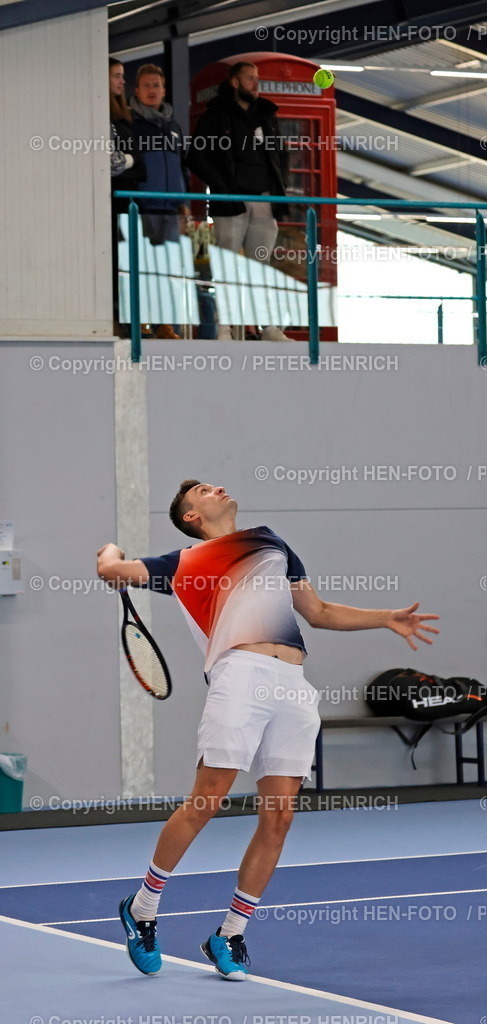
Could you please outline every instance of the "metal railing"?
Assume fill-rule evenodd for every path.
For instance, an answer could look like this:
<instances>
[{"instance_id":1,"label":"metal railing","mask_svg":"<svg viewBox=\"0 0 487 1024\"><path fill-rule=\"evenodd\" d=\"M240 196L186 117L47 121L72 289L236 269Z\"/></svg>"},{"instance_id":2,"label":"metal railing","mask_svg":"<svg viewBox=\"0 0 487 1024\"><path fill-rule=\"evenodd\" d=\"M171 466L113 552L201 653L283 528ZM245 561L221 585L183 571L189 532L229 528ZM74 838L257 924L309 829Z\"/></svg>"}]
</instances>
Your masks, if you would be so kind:
<instances>
[{"instance_id":1,"label":"metal railing","mask_svg":"<svg viewBox=\"0 0 487 1024\"><path fill-rule=\"evenodd\" d=\"M239 202L264 202L273 204L304 204L308 206L306 219L307 231L307 275L309 334L309 355L311 364L317 364L319 360L318 284L317 262L319 257L317 241L317 222L315 206L371 206L381 209L401 210L415 209L451 209L474 210L476 215L476 288L474 299L477 318L477 341L478 363L483 366L487 364L486 249L486 229L484 215L479 211L487 209L487 202L412 201L395 199L387 200L371 198L367 199L342 199L327 197L252 195L238 194ZM114 197L129 199L129 249L132 361L141 362L141 344L138 239L138 208L135 200L158 199L162 198L181 201L229 202L229 194L135 191L115 190ZM438 311L438 340L443 339L443 310Z\"/></svg>"}]
</instances>

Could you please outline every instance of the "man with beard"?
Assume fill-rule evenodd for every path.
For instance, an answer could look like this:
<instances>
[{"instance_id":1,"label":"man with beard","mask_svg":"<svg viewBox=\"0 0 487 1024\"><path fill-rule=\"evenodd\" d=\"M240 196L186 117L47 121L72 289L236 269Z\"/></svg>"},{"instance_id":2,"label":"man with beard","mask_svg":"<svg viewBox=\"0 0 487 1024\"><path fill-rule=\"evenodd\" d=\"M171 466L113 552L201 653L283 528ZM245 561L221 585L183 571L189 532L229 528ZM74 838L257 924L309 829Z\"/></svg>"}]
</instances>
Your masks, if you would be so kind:
<instances>
[{"instance_id":1,"label":"man with beard","mask_svg":"<svg viewBox=\"0 0 487 1024\"><path fill-rule=\"evenodd\" d=\"M258 71L254 63L240 62L231 67L227 78L219 87L217 95L209 102L208 107L197 123L187 160L188 167L214 192L235 195L285 195L288 161L276 114L278 107L270 101L259 97ZM269 263L277 235L278 204L239 201L210 203L210 214L214 222L216 239L219 246L238 253L243 248L244 256ZM265 326L262 339L276 341L289 340L278 326ZM219 340L232 340L232 334L230 326L220 325ZM279 203L281 215L287 210Z\"/></svg>"}]
</instances>

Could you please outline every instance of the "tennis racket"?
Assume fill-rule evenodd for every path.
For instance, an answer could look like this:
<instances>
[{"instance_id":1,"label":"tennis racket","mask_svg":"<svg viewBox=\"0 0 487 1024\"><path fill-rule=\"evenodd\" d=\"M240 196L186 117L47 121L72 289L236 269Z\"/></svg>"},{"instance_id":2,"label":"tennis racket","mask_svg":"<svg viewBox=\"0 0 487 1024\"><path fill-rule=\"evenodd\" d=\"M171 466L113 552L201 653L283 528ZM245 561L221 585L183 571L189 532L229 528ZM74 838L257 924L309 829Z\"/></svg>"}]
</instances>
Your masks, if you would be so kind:
<instances>
[{"instance_id":1,"label":"tennis racket","mask_svg":"<svg viewBox=\"0 0 487 1024\"><path fill-rule=\"evenodd\" d=\"M121 589L119 593L123 604L124 616L121 631L122 645L129 664L135 677L145 690L158 700L163 700L170 696L172 689L171 678L164 658L159 648L139 617L129 597L126 589Z\"/></svg>"}]
</instances>

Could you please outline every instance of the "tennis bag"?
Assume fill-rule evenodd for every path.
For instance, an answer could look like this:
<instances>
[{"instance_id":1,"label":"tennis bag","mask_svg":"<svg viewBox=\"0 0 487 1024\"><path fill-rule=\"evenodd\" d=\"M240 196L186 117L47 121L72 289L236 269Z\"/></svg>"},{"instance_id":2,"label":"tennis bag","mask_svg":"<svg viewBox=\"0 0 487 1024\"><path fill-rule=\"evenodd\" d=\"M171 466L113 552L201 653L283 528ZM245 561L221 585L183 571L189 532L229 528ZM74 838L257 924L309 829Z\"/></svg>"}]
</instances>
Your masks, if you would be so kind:
<instances>
[{"instance_id":1,"label":"tennis bag","mask_svg":"<svg viewBox=\"0 0 487 1024\"><path fill-rule=\"evenodd\" d=\"M364 693L366 702L377 716L403 716L414 722L432 723L438 720L469 713L470 717L462 726L461 731L465 732L487 714L487 687L474 679L463 677L453 677L445 679L435 675L427 675L411 669L392 669L378 675L367 686Z\"/></svg>"}]
</instances>

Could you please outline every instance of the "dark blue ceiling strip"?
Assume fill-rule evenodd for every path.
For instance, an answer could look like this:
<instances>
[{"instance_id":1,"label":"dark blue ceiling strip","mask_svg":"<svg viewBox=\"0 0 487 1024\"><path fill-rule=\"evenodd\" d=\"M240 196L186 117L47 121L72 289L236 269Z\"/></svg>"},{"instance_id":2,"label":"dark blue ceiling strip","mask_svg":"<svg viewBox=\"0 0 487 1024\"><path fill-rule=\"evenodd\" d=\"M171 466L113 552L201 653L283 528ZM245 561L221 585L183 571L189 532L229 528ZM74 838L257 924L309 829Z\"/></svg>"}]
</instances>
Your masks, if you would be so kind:
<instances>
[{"instance_id":1,"label":"dark blue ceiling strip","mask_svg":"<svg viewBox=\"0 0 487 1024\"><path fill-rule=\"evenodd\" d=\"M108 7L107 0L24 0L20 2L0 6L0 30L47 20L100 7Z\"/></svg>"}]
</instances>

